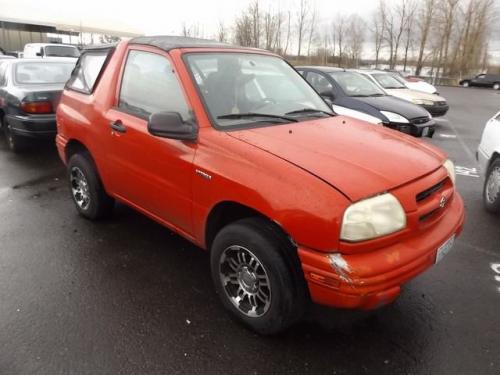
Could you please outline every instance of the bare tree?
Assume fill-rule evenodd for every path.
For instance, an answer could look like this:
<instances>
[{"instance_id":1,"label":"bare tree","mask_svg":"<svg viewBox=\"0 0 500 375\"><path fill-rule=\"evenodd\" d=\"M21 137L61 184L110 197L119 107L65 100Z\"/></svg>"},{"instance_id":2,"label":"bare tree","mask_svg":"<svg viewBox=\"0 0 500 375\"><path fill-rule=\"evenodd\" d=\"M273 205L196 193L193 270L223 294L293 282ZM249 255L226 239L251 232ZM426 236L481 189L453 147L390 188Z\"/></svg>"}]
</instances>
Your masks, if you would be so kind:
<instances>
[{"instance_id":1,"label":"bare tree","mask_svg":"<svg viewBox=\"0 0 500 375\"><path fill-rule=\"evenodd\" d=\"M220 42L227 42L228 37L228 33L227 29L224 24L223 21L219 21L218 26L217 36L217 40Z\"/></svg>"},{"instance_id":2,"label":"bare tree","mask_svg":"<svg viewBox=\"0 0 500 375\"><path fill-rule=\"evenodd\" d=\"M416 71L415 73L418 77L421 73L424 61L424 53L426 48L430 30L434 17L435 4L435 0L424 0L421 4L419 12L418 20L419 20L417 24L419 32L420 43L418 56L416 66Z\"/></svg>"},{"instance_id":3,"label":"bare tree","mask_svg":"<svg viewBox=\"0 0 500 375\"><path fill-rule=\"evenodd\" d=\"M343 56L345 52L345 43L347 28L347 18L343 15L339 15L334 25L335 31L335 35L336 39L335 43L338 49L338 66L341 67L343 60Z\"/></svg>"},{"instance_id":4,"label":"bare tree","mask_svg":"<svg viewBox=\"0 0 500 375\"><path fill-rule=\"evenodd\" d=\"M315 30L316 24L315 26L316 20L316 16L317 12L316 10L316 6L314 6L313 11L311 15L309 28L308 47L307 51L307 55L310 59L311 53L311 48L316 28Z\"/></svg>"},{"instance_id":5,"label":"bare tree","mask_svg":"<svg viewBox=\"0 0 500 375\"><path fill-rule=\"evenodd\" d=\"M373 22L373 26L372 31L374 35L375 55L375 66L378 67L380 54L382 47L384 39L385 28L386 20L386 9L384 0L380 0L376 11L374 17Z\"/></svg>"},{"instance_id":6,"label":"bare tree","mask_svg":"<svg viewBox=\"0 0 500 375\"><path fill-rule=\"evenodd\" d=\"M308 15L309 5L309 1L307 0L299 0L299 7L297 15L297 22L298 44L298 52L297 54L299 58L301 55L301 50L303 39L304 34L306 30L306 20Z\"/></svg>"},{"instance_id":7,"label":"bare tree","mask_svg":"<svg viewBox=\"0 0 500 375\"><path fill-rule=\"evenodd\" d=\"M407 18L406 25L404 32L405 44L404 54L403 71L406 71L408 60L409 49L412 44L413 40L413 30L415 17L417 10L417 2L410 2L409 6Z\"/></svg>"},{"instance_id":8,"label":"bare tree","mask_svg":"<svg viewBox=\"0 0 500 375\"><path fill-rule=\"evenodd\" d=\"M356 14L354 14L349 17L348 22L346 33L347 57L348 59L347 64L358 69L361 56L364 39L365 22Z\"/></svg>"}]
</instances>

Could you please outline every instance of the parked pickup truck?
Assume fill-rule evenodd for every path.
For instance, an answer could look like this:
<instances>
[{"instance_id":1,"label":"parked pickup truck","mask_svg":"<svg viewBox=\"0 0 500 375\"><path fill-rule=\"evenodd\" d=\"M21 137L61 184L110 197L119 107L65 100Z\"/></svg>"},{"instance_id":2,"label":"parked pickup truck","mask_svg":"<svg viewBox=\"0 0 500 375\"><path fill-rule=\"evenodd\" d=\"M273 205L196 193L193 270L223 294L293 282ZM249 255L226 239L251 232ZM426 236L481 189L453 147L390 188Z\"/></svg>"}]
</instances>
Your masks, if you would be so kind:
<instances>
[{"instance_id":1,"label":"parked pickup truck","mask_svg":"<svg viewBox=\"0 0 500 375\"><path fill-rule=\"evenodd\" d=\"M401 286L437 262L450 250L457 235L461 232L464 219L463 201L456 191L453 163L437 148L405 134L347 117L335 116L327 104L303 78L282 58L267 51L238 47L205 40L176 37L138 37L114 46L84 51L63 93L57 112L58 135L56 141L60 156L67 165L71 195L80 214L89 219L98 219L110 214L115 201L125 203L209 251L214 285L224 305L241 323L264 335L282 331L300 318L309 301L335 307L369 309L389 303L399 295Z\"/></svg>"}]
</instances>

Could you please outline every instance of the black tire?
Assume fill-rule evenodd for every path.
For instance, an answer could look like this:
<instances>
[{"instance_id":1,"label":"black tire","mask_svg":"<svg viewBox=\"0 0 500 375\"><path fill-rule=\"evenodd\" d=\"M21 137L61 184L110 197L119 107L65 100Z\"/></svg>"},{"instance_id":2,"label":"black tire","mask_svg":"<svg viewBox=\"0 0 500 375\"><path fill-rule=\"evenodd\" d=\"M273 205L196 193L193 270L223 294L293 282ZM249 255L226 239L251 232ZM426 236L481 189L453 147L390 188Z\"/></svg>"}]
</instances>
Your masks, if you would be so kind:
<instances>
[{"instance_id":1,"label":"black tire","mask_svg":"<svg viewBox=\"0 0 500 375\"><path fill-rule=\"evenodd\" d=\"M500 90L500 82L496 82L494 83L492 88L495 90Z\"/></svg>"},{"instance_id":2,"label":"black tire","mask_svg":"<svg viewBox=\"0 0 500 375\"><path fill-rule=\"evenodd\" d=\"M487 172L483 190L483 199L484 205L486 210L493 213L500 213L500 189L497 188L500 186L500 158L496 158L490 165Z\"/></svg>"},{"instance_id":3,"label":"black tire","mask_svg":"<svg viewBox=\"0 0 500 375\"><path fill-rule=\"evenodd\" d=\"M70 157L68 164L68 178L71 196L80 215L91 220L97 220L111 215L114 207L114 201L105 191L96 169L94 162L88 153L77 153ZM77 182L76 176L84 178L79 180L81 183Z\"/></svg>"},{"instance_id":4,"label":"black tire","mask_svg":"<svg viewBox=\"0 0 500 375\"><path fill-rule=\"evenodd\" d=\"M463 81L461 84L462 87L466 87L464 88L470 87L470 81Z\"/></svg>"},{"instance_id":5,"label":"black tire","mask_svg":"<svg viewBox=\"0 0 500 375\"><path fill-rule=\"evenodd\" d=\"M20 153L26 150L28 144L27 140L22 137L16 135L12 133L10 129L8 124L4 121L2 126L8 146L11 151L15 153Z\"/></svg>"},{"instance_id":6,"label":"black tire","mask_svg":"<svg viewBox=\"0 0 500 375\"><path fill-rule=\"evenodd\" d=\"M306 285L300 265L296 250L288 239L274 223L259 217L253 217L240 220L224 227L215 237L211 250L211 272L216 291L225 307L237 321L259 334L268 335L279 333L285 330L302 317L309 300ZM230 266L228 260L232 253L247 250L262 267L253 262L256 267L252 269L257 280L257 290L253 296L247 294L238 302L234 302L229 295L236 293L237 297L244 291L244 268L252 268L240 264L239 268ZM222 279L228 270L239 276L231 282L225 283ZM250 316L251 298L259 305L259 310L255 310L254 314L261 314L257 316ZM257 295L265 296L268 291L269 299L267 306ZM253 264L251 260L246 265Z\"/></svg>"}]
</instances>

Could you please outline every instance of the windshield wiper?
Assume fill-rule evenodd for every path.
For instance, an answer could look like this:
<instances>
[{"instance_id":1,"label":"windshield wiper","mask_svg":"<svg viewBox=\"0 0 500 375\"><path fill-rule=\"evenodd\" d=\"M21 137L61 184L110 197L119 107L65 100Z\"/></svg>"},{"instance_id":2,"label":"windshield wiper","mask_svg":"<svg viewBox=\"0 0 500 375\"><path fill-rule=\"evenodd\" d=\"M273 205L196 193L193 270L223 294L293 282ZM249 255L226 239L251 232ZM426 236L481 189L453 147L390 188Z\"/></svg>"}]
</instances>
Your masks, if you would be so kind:
<instances>
[{"instance_id":1,"label":"windshield wiper","mask_svg":"<svg viewBox=\"0 0 500 375\"><path fill-rule=\"evenodd\" d=\"M217 115L217 119L237 119L250 118L259 117L272 119L277 120L284 120L288 122L297 122L299 121L295 118L284 116L269 114L260 113L256 113L248 112L250 113L229 114L218 116Z\"/></svg>"},{"instance_id":2,"label":"windshield wiper","mask_svg":"<svg viewBox=\"0 0 500 375\"><path fill-rule=\"evenodd\" d=\"M334 116L335 115L329 112L317 109L311 108L304 108L302 109L296 110L285 113L285 115L289 115L307 113L319 113L327 115L331 117L332 116Z\"/></svg>"}]
</instances>

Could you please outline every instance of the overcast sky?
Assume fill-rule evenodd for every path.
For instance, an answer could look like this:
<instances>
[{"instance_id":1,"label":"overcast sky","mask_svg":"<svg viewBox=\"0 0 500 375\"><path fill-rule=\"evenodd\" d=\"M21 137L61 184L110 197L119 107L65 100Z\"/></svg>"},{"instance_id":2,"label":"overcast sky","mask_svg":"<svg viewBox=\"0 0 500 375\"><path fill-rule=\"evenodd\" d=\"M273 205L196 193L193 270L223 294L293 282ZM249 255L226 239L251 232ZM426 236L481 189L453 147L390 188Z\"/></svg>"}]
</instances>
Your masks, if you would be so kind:
<instances>
[{"instance_id":1,"label":"overcast sky","mask_svg":"<svg viewBox=\"0 0 500 375\"><path fill-rule=\"evenodd\" d=\"M248 6L251 0L138 0L132 1L120 0L0 0L0 19L18 19L61 24L69 24L131 32L150 35L159 34L179 34L184 23L188 26L198 24L204 37L213 37L216 32L218 23L222 21L227 25L231 25L235 16ZM316 3L319 16L318 24L334 18L338 15L356 13L369 22L377 4L377 0L310 0L310 3ZM295 16L297 12L299 0L260 0L261 7L265 9L272 8L286 10L290 9ZM496 58L500 60L500 25L491 36L490 50ZM390 5L398 0L385 0ZM498 9L500 0L495 0Z\"/></svg>"},{"instance_id":2,"label":"overcast sky","mask_svg":"<svg viewBox=\"0 0 500 375\"><path fill-rule=\"evenodd\" d=\"M69 23L114 28L148 34L164 34L179 33L184 22L189 25L196 23L203 27L205 34L209 35L214 33L220 20L227 23L231 22L235 16L249 4L249 0L165 0L161 1L147 0L128 1L120 0L0 0L0 17L15 18L38 20L59 23ZM355 12L363 16L367 16L375 9L376 1L372 0L316 0L318 12L322 17L331 18L340 13L350 13ZM261 0L261 7L266 8L271 7L285 9L292 9L295 15L298 0Z\"/></svg>"}]
</instances>

